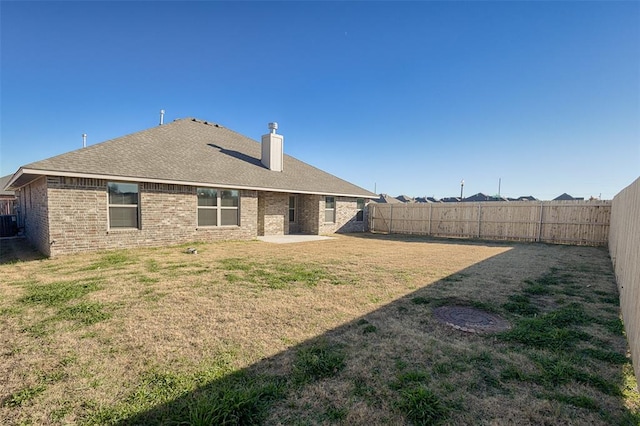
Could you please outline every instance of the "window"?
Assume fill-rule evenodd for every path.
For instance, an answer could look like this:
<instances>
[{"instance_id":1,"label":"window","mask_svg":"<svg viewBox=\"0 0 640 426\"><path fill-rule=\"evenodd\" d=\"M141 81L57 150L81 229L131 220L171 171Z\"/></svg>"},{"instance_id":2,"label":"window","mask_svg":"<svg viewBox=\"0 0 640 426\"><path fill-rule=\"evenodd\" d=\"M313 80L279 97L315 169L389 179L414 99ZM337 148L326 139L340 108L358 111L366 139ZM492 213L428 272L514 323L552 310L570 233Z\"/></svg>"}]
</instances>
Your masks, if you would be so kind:
<instances>
[{"instance_id":1,"label":"window","mask_svg":"<svg viewBox=\"0 0 640 426\"><path fill-rule=\"evenodd\" d=\"M296 196L290 196L289 199L289 222L296 222Z\"/></svg>"},{"instance_id":2,"label":"window","mask_svg":"<svg viewBox=\"0 0 640 426\"><path fill-rule=\"evenodd\" d=\"M357 206L356 221L360 222L364 221L364 214L365 200L362 198L358 198L356 202Z\"/></svg>"},{"instance_id":3,"label":"window","mask_svg":"<svg viewBox=\"0 0 640 426\"><path fill-rule=\"evenodd\" d=\"M335 197L325 197L325 222L330 222L334 223L335 221Z\"/></svg>"},{"instance_id":4,"label":"window","mask_svg":"<svg viewBox=\"0 0 640 426\"><path fill-rule=\"evenodd\" d=\"M217 190L206 188L197 188L198 204L198 226L217 226L218 222L217 218L218 214L217 203Z\"/></svg>"},{"instance_id":5,"label":"window","mask_svg":"<svg viewBox=\"0 0 640 426\"><path fill-rule=\"evenodd\" d=\"M202 227L209 226L239 226L239 190L221 190L209 188L198 188L197 193L198 205L197 209L198 225Z\"/></svg>"},{"instance_id":6,"label":"window","mask_svg":"<svg viewBox=\"0 0 640 426\"><path fill-rule=\"evenodd\" d=\"M239 191L235 190L221 190L221 208L220 212L221 220L220 222L221 226L229 226L233 225L238 226L239 224L238 212L239 202Z\"/></svg>"},{"instance_id":7,"label":"window","mask_svg":"<svg viewBox=\"0 0 640 426\"><path fill-rule=\"evenodd\" d=\"M137 184L133 183L108 182L108 188L109 228L139 228L139 211L138 207L139 201L139 189Z\"/></svg>"}]
</instances>

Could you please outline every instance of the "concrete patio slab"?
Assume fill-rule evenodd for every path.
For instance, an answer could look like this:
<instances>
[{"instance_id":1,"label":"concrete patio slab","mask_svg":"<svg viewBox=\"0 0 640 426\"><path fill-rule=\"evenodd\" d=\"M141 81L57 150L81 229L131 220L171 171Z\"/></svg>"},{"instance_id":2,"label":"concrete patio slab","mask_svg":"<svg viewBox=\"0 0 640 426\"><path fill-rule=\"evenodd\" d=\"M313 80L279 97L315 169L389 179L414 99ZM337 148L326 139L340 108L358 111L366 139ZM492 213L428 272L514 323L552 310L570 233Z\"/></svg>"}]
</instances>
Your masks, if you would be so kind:
<instances>
[{"instance_id":1,"label":"concrete patio slab","mask_svg":"<svg viewBox=\"0 0 640 426\"><path fill-rule=\"evenodd\" d=\"M297 243L317 241L334 239L334 237L323 236L313 235L302 235L295 234L291 235L285 235L263 236L258 236L257 239L265 242L278 244Z\"/></svg>"}]
</instances>

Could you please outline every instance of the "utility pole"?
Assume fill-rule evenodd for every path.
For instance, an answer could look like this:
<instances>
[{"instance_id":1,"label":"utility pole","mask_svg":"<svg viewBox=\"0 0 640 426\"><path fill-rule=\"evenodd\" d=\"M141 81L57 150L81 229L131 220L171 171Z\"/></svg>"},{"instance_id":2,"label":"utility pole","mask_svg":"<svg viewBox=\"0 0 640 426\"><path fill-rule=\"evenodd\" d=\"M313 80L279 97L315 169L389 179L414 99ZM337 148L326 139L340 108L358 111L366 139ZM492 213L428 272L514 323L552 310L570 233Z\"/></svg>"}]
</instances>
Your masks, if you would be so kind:
<instances>
[{"instance_id":1,"label":"utility pole","mask_svg":"<svg viewBox=\"0 0 640 426\"><path fill-rule=\"evenodd\" d=\"M463 196L464 180L465 179L461 180L461 192L460 199L462 202Z\"/></svg>"}]
</instances>

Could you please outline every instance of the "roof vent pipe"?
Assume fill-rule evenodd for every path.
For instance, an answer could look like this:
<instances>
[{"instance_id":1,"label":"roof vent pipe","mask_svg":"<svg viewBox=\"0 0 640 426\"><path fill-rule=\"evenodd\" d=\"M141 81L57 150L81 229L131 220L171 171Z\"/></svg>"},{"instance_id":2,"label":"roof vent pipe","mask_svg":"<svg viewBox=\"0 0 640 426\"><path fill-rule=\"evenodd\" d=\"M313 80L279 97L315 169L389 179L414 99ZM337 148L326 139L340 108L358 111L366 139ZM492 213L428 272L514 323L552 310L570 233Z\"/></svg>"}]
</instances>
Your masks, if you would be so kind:
<instances>
[{"instance_id":1,"label":"roof vent pipe","mask_svg":"<svg viewBox=\"0 0 640 426\"><path fill-rule=\"evenodd\" d=\"M87 134L85 133L82 134L83 144L83 148L86 147Z\"/></svg>"},{"instance_id":2,"label":"roof vent pipe","mask_svg":"<svg viewBox=\"0 0 640 426\"><path fill-rule=\"evenodd\" d=\"M161 109L160 112L160 121L159 125L163 125L164 119L165 110L163 109Z\"/></svg>"}]
</instances>

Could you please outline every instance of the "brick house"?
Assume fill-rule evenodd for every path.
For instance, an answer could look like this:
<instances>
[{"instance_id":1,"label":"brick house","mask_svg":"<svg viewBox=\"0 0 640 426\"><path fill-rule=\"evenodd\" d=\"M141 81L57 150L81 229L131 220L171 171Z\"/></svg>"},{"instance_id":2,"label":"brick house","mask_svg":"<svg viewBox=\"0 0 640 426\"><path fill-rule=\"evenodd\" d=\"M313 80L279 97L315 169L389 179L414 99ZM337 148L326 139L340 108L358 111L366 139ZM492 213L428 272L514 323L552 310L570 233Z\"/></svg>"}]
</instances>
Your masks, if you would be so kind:
<instances>
[{"instance_id":1,"label":"brick house","mask_svg":"<svg viewBox=\"0 0 640 426\"><path fill-rule=\"evenodd\" d=\"M24 234L31 243L48 256L92 250L154 246L200 241L251 239L264 235L281 235L299 233L320 235L341 232L364 232L367 228L366 203L377 195L316 168L283 153L283 136L276 133L277 126L274 122L260 143L214 123L189 118L179 120L23 166L10 179L6 188L15 191Z\"/></svg>"}]
</instances>

